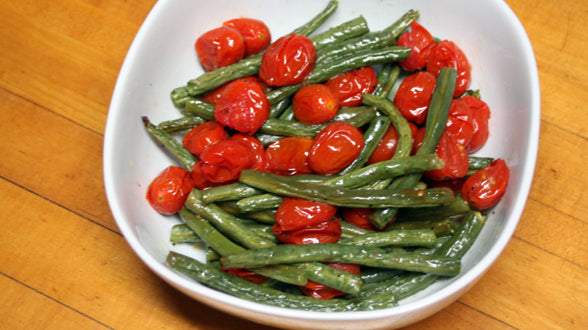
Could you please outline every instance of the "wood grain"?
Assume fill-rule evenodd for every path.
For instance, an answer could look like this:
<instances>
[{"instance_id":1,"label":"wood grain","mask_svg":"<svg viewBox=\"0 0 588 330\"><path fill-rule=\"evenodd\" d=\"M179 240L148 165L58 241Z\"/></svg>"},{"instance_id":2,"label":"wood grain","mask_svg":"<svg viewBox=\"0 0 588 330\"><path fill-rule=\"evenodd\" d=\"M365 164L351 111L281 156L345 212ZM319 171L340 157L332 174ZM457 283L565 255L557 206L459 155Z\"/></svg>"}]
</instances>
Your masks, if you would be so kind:
<instances>
[{"instance_id":1,"label":"wood grain","mask_svg":"<svg viewBox=\"0 0 588 330\"><path fill-rule=\"evenodd\" d=\"M109 211L102 180L102 143L109 103L120 67L136 32L156 1L66 0L56 2L0 0L0 103L2 107L0 114L0 271L0 329L44 328L49 329L273 329L227 315L186 297L160 280L137 258L121 235ZM588 2L581 0L507 0L508 4L520 19L532 42L539 70L542 112L539 151L534 180L524 213L512 239L493 266L468 292L442 311L408 328L413 329L509 329L588 329L588 238L588 204L586 175L588 128L588 68Z\"/></svg>"}]
</instances>

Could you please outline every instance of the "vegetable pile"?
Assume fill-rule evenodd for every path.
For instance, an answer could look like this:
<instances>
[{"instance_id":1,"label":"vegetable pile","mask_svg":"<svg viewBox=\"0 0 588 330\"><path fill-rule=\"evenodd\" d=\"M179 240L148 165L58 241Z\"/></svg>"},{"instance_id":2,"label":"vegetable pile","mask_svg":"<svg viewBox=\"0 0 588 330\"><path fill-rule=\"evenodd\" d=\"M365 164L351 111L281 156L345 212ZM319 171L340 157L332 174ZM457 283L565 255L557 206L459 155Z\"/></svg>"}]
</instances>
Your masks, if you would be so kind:
<instances>
[{"instance_id":1,"label":"vegetable pile","mask_svg":"<svg viewBox=\"0 0 588 330\"><path fill-rule=\"evenodd\" d=\"M499 202L507 187L509 171L504 160L472 155L487 142L490 110L478 91L470 90L470 63L461 48L450 40L439 40L417 22L418 12L412 9L387 28L372 33L362 15L320 33L314 33L335 11L338 3L332 0L322 12L288 35L273 40L268 27L259 20L248 18L232 19L198 37L194 46L205 73L171 92L171 99L183 117L155 124L142 117L147 131L179 160L179 165L169 165L151 183L145 196L156 212L180 218L183 223L173 226L170 239L175 244L205 243L207 254L206 263L171 251L166 259L171 267L208 286L245 299L282 307L318 311L350 311L386 308L439 280L460 274L461 259L476 238L486 219L485 212Z\"/></svg>"}]
</instances>

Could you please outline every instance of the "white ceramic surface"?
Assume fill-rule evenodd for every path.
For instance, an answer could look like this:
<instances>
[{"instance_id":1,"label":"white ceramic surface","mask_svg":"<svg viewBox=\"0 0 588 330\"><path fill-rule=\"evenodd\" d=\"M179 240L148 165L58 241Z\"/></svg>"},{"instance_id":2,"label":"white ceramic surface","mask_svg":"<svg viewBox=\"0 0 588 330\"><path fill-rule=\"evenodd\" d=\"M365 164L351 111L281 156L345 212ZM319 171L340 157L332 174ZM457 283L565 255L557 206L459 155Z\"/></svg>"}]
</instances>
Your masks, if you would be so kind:
<instances>
[{"instance_id":1,"label":"white ceramic surface","mask_svg":"<svg viewBox=\"0 0 588 330\"><path fill-rule=\"evenodd\" d=\"M473 88L479 88L492 111L489 143L476 154L504 158L510 166L511 176L508 191L499 205L492 212L479 238L464 259L461 275L438 283L391 309L348 313L304 312L279 308L242 300L205 287L171 270L164 262L169 250L174 250L203 259L203 253L181 246L172 246L169 242L170 227L179 222L174 218L162 216L151 209L144 197L149 182L164 168L175 160L157 146L143 127L140 117L146 115L155 123L180 116L169 99L169 92L202 72L193 49L194 40L205 31L217 27L225 20L241 16L262 19L271 29L273 40L302 24L324 8L328 0L283 0L275 1L253 0L241 1L162 0L155 5L135 38L122 68L113 94L106 128L104 146L104 176L107 195L114 218L130 246L148 267L171 285L200 301L228 313L254 321L283 328L336 329L367 329L400 327L428 317L454 301L478 280L499 255L511 237L523 210L531 184L537 152L540 112L539 83L534 55L526 33L517 18L504 2L499 0L452 0L446 1L424 0L341 0L337 11L319 31L360 15L365 16L372 31L386 27L412 7L420 11L419 21L437 37L454 41L464 50L472 65Z\"/></svg>"}]
</instances>

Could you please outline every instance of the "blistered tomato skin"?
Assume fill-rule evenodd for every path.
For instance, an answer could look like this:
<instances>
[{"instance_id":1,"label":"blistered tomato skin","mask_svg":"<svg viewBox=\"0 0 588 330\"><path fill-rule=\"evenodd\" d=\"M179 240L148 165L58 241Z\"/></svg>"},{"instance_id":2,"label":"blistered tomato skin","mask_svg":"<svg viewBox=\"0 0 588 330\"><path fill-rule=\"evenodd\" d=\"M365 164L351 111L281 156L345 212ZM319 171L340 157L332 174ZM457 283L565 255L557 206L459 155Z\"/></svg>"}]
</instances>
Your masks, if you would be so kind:
<instances>
[{"instance_id":1,"label":"blistered tomato skin","mask_svg":"<svg viewBox=\"0 0 588 330\"><path fill-rule=\"evenodd\" d=\"M263 82L269 86L283 86L301 83L312 70L316 61L316 50L311 40L304 36L296 34L291 34L280 38L270 45L263 54L262 60L259 71L259 77Z\"/></svg>"},{"instance_id":2,"label":"blistered tomato skin","mask_svg":"<svg viewBox=\"0 0 588 330\"><path fill-rule=\"evenodd\" d=\"M267 47L271 42L271 34L269 29L265 23L259 20L250 18L236 18L223 23L223 25L237 29L241 34L243 36L245 49L245 57L258 53Z\"/></svg>"},{"instance_id":3,"label":"blistered tomato skin","mask_svg":"<svg viewBox=\"0 0 588 330\"><path fill-rule=\"evenodd\" d=\"M488 166L476 172L469 177L462 186L461 193L462 197L473 207L480 210L484 210L495 206L505 194L509 179L509 169L506 163L503 159L496 159Z\"/></svg>"},{"instance_id":4,"label":"blistered tomato skin","mask_svg":"<svg viewBox=\"0 0 588 330\"><path fill-rule=\"evenodd\" d=\"M286 175L311 174L313 171L309 164L308 157L309 153L314 141L313 139L301 137L285 137L271 144L266 148L267 170L272 173L280 175Z\"/></svg>"},{"instance_id":5,"label":"blistered tomato skin","mask_svg":"<svg viewBox=\"0 0 588 330\"><path fill-rule=\"evenodd\" d=\"M329 88L322 84L310 84L302 87L295 95L292 102L294 116L295 116L297 120L307 125L311 125L325 123L333 119L336 115L339 108L339 104L337 98L334 96Z\"/></svg>"},{"instance_id":6,"label":"blistered tomato skin","mask_svg":"<svg viewBox=\"0 0 588 330\"><path fill-rule=\"evenodd\" d=\"M420 125L425 121L432 95L436 85L436 78L433 74L423 71L421 71L408 76L402 81L394 98L394 103L403 116L408 120Z\"/></svg>"},{"instance_id":7,"label":"blistered tomato skin","mask_svg":"<svg viewBox=\"0 0 588 330\"><path fill-rule=\"evenodd\" d=\"M254 163L251 167L251 169L259 171L267 171L267 161L264 147L262 143L255 137L251 135L242 133L238 133L229 138L232 140L237 140L242 142L249 146L253 155L254 159Z\"/></svg>"},{"instance_id":8,"label":"blistered tomato skin","mask_svg":"<svg viewBox=\"0 0 588 330\"><path fill-rule=\"evenodd\" d=\"M288 231L283 231L277 223L272 228L272 230L280 242L287 244L294 244L299 245L304 244L335 243L341 238L342 232L340 221L339 219L335 219L322 222L322 223L307 226L296 230Z\"/></svg>"},{"instance_id":9,"label":"blistered tomato skin","mask_svg":"<svg viewBox=\"0 0 588 330\"><path fill-rule=\"evenodd\" d=\"M212 182L227 182L235 180L239 177L241 170L250 168L254 163L254 157L249 147L243 142L235 140L223 140L208 147L201 153L201 171L205 178Z\"/></svg>"},{"instance_id":10,"label":"blistered tomato skin","mask_svg":"<svg viewBox=\"0 0 588 330\"><path fill-rule=\"evenodd\" d=\"M201 64L206 71L212 71L236 62L242 59L245 53L245 47L243 38L238 30L227 26L224 26L208 31L198 38L195 44L196 51Z\"/></svg>"},{"instance_id":11,"label":"blistered tomato skin","mask_svg":"<svg viewBox=\"0 0 588 330\"><path fill-rule=\"evenodd\" d=\"M443 40L436 44L432 50L427 65L427 71L437 77L443 67L454 67L457 71L457 78L454 93L454 97L458 97L467 91L471 81L471 68L468 60L464 52L454 43L448 40Z\"/></svg>"},{"instance_id":12,"label":"blistered tomato skin","mask_svg":"<svg viewBox=\"0 0 588 330\"><path fill-rule=\"evenodd\" d=\"M147 190L146 197L151 206L158 212L165 215L170 215L175 214L181 210L189 194L194 187L189 171L177 166L170 166L164 170L152 181Z\"/></svg>"},{"instance_id":13,"label":"blistered tomato skin","mask_svg":"<svg viewBox=\"0 0 588 330\"><path fill-rule=\"evenodd\" d=\"M435 152L445 163L445 167L441 169L428 171L424 172L424 176L432 180L438 181L458 179L466 176L469 169L469 157L464 145L457 143L454 137L450 135L445 131L441 136L440 140ZM421 137L425 134L420 134L419 137Z\"/></svg>"},{"instance_id":14,"label":"blistered tomato skin","mask_svg":"<svg viewBox=\"0 0 588 330\"><path fill-rule=\"evenodd\" d=\"M252 79L245 78L232 81L226 85L216 103L215 108L215 119L222 125L243 133L253 134L260 128L269 117L270 105L260 83Z\"/></svg>"},{"instance_id":15,"label":"blistered tomato skin","mask_svg":"<svg viewBox=\"0 0 588 330\"><path fill-rule=\"evenodd\" d=\"M435 40L428 30L418 23L413 21L410 26L410 30L402 34L398 39L397 45L411 48L411 53L408 59L400 62L401 67L407 71L415 71L424 69L426 66L431 53L432 48L435 46Z\"/></svg>"},{"instance_id":16,"label":"blistered tomato skin","mask_svg":"<svg viewBox=\"0 0 588 330\"><path fill-rule=\"evenodd\" d=\"M182 140L182 143L185 149L186 149L199 158L201 153L207 146L228 138L228 135L223 126L215 121L208 121L193 128L187 133Z\"/></svg>"},{"instance_id":17,"label":"blistered tomato skin","mask_svg":"<svg viewBox=\"0 0 588 330\"><path fill-rule=\"evenodd\" d=\"M282 231L290 231L300 229L310 225L315 225L331 219L335 216L338 208L335 206L320 202L316 202L300 198L292 198L284 197L282 203L278 208L275 215L276 221Z\"/></svg>"},{"instance_id":18,"label":"blistered tomato skin","mask_svg":"<svg viewBox=\"0 0 588 330\"><path fill-rule=\"evenodd\" d=\"M328 80L325 84L331 91L339 101L340 106L351 107L362 105L362 95L372 93L377 84L377 73L373 68L369 67L359 68L336 76Z\"/></svg>"},{"instance_id":19,"label":"blistered tomato skin","mask_svg":"<svg viewBox=\"0 0 588 330\"><path fill-rule=\"evenodd\" d=\"M213 187L218 186L223 184L224 183L217 182L213 182L207 179L202 172L202 168L203 162L201 161L197 161L194 165L190 173L193 181L196 188L203 190Z\"/></svg>"},{"instance_id":20,"label":"blistered tomato skin","mask_svg":"<svg viewBox=\"0 0 588 330\"><path fill-rule=\"evenodd\" d=\"M308 160L311 168L318 174L333 174L338 172L353 162L357 157L365 146L365 142L362 132L351 124L343 122L334 122L325 127L315 138L314 142L310 151Z\"/></svg>"},{"instance_id":21,"label":"blistered tomato skin","mask_svg":"<svg viewBox=\"0 0 588 330\"><path fill-rule=\"evenodd\" d=\"M489 106L485 102L478 98L473 96L465 96L459 99L469 107L471 115L471 123L474 131L469 143L466 146L467 151L470 153L476 152L484 146L488 139L489 135L489 120L491 115Z\"/></svg>"}]
</instances>

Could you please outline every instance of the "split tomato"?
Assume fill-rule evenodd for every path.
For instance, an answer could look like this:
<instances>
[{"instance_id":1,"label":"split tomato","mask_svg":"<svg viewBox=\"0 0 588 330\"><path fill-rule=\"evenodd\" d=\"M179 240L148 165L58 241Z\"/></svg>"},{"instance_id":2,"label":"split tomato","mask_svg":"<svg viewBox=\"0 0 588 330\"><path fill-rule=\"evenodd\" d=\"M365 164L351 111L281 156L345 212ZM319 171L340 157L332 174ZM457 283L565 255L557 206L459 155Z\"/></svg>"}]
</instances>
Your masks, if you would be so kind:
<instances>
[{"instance_id":1,"label":"split tomato","mask_svg":"<svg viewBox=\"0 0 588 330\"><path fill-rule=\"evenodd\" d=\"M182 141L184 148L199 158L204 149L208 146L228 138L228 135L223 126L215 121L208 121L191 129L184 137Z\"/></svg>"},{"instance_id":2,"label":"split tomato","mask_svg":"<svg viewBox=\"0 0 588 330\"><path fill-rule=\"evenodd\" d=\"M309 153L308 159L310 166L316 173L323 174L333 174L338 172L353 162L361 152L365 145L363 134L359 129L348 123L342 122L333 122L320 131L315 138Z\"/></svg>"},{"instance_id":3,"label":"split tomato","mask_svg":"<svg viewBox=\"0 0 588 330\"><path fill-rule=\"evenodd\" d=\"M309 125L325 123L333 119L336 115L339 108L339 104L337 99L328 87L322 84L312 84L302 87L295 95L292 101L293 113L297 120L305 124Z\"/></svg>"},{"instance_id":4,"label":"split tomato","mask_svg":"<svg viewBox=\"0 0 588 330\"><path fill-rule=\"evenodd\" d=\"M235 140L243 142L250 147L252 153L254 158L254 162L250 169L261 171L265 171L267 168L267 161L264 147L262 143L254 136L242 133L237 133L230 138L231 140Z\"/></svg>"},{"instance_id":5,"label":"split tomato","mask_svg":"<svg viewBox=\"0 0 588 330\"><path fill-rule=\"evenodd\" d=\"M241 141L233 140L223 140L207 147L201 154L201 171L205 178L212 182L226 182L235 180L239 177L241 170L250 168L254 163L254 157L250 147Z\"/></svg>"},{"instance_id":6,"label":"split tomato","mask_svg":"<svg viewBox=\"0 0 588 330\"><path fill-rule=\"evenodd\" d=\"M245 53L245 46L243 37L237 29L226 26L223 26L209 31L200 36L195 43L195 48L200 62L206 71L212 71L236 62L242 59Z\"/></svg>"},{"instance_id":7,"label":"split tomato","mask_svg":"<svg viewBox=\"0 0 588 330\"><path fill-rule=\"evenodd\" d=\"M362 98L363 94L371 94L377 85L377 74L375 70L369 66L350 71L336 76L328 80L325 84L328 87L338 100L341 106L352 107L362 105Z\"/></svg>"},{"instance_id":8,"label":"split tomato","mask_svg":"<svg viewBox=\"0 0 588 330\"><path fill-rule=\"evenodd\" d=\"M147 190L146 198L152 207L161 214L168 215L175 214L181 210L189 194L194 187L194 183L191 178L189 171L177 166L169 166L164 170L152 181Z\"/></svg>"},{"instance_id":9,"label":"split tomato","mask_svg":"<svg viewBox=\"0 0 588 330\"><path fill-rule=\"evenodd\" d=\"M224 22L222 25L237 29L243 37L245 50L245 57L258 53L267 47L271 42L271 34L269 29L265 23L259 20L250 18L237 18Z\"/></svg>"},{"instance_id":10,"label":"split tomato","mask_svg":"<svg viewBox=\"0 0 588 330\"><path fill-rule=\"evenodd\" d=\"M280 38L270 45L264 52L259 70L259 78L269 86L283 86L301 83L312 70L316 61L316 50L311 40L304 36L297 34L291 34Z\"/></svg>"},{"instance_id":11,"label":"split tomato","mask_svg":"<svg viewBox=\"0 0 588 330\"><path fill-rule=\"evenodd\" d=\"M454 93L454 97L460 97L468 88L471 81L471 68L468 60L465 54L454 42L447 40L443 40L436 44L431 51L429 59L427 63L427 72L432 73L436 78L443 67L451 67L457 69L457 78Z\"/></svg>"},{"instance_id":12,"label":"split tomato","mask_svg":"<svg viewBox=\"0 0 588 330\"><path fill-rule=\"evenodd\" d=\"M267 168L269 172L281 175L288 175L309 174L314 173L308 162L308 156L314 140L310 138L298 137L286 137L276 141L269 145L266 149Z\"/></svg>"},{"instance_id":13,"label":"split tomato","mask_svg":"<svg viewBox=\"0 0 588 330\"><path fill-rule=\"evenodd\" d=\"M425 121L428 109L436 84L436 77L432 74L425 71L419 71L419 72L409 75L402 81L394 98L394 103L403 116L408 120L420 125Z\"/></svg>"},{"instance_id":14,"label":"split tomato","mask_svg":"<svg viewBox=\"0 0 588 330\"><path fill-rule=\"evenodd\" d=\"M194 165L190 173L193 181L196 188L203 190L213 187L218 186L224 184L221 182L213 182L206 178L202 172L202 168L203 162L201 161L197 161Z\"/></svg>"},{"instance_id":15,"label":"split tomato","mask_svg":"<svg viewBox=\"0 0 588 330\"><path fill-rule=\"evenodd\" d=\"M469 177L462 186L461 193L462 198L468 202L473 207L480 210L485 210L497 204L505 193L509 179L509 169L504 160L499 158L495 160L488 166L476 172Z\"/></svg>"},{"instance_id":16,"label":"split tomato","mask_svg":"<svg viewBox=\"0 0 588 330\"><path fill-rule=\"evenodd\" d=\"M426 67L432 49L435 45L435 40L429 31L417 22L412 22L410 25L410 31L405 32L398 38L397 45L399 46L408 47L411 49L411 53L408 59L403 61L399 62L402 68L408 71L415 71L420 70Z\"/></svg>"}]
</instances>

